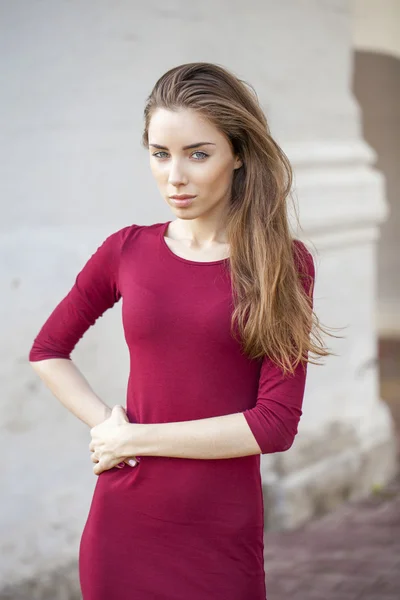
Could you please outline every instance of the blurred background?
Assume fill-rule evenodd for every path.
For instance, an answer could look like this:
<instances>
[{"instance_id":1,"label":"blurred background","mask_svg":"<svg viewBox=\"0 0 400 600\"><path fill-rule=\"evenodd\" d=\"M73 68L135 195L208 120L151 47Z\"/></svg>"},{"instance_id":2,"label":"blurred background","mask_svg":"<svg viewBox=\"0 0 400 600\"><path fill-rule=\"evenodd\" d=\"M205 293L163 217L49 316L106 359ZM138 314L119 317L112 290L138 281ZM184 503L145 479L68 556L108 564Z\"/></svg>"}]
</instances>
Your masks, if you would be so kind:
<instances>
[{"instance_id":1,"label":"blurred background","mask_svg":"<svg viewBox=\"0 0 400 600\"><path fill-rule=\"evenodd\" d=\"M185 62L206 61L222 64L254 87L268 118L273 135L290 158L295 171L294 196L298 203L302 230L297 233L314 252L317 274L314 306L324 325L344 327L342 339L328 341L338 356L328 358L324 367L310 367L300 431L290 451L261 457L267 542L274 536L278 554L283 534L306 526L322 516L337 514L346 502L357 503L396 480L400 421L400 36L400 2L396 0L206 0L199 3L151 0L0 0L1 146L1 310L0 523L0 599L79 599L76 565L78 548L95 481L88 451L89 431L51 396L29 365L28 355L32 340L51 311L72 286L76 274L107 234L131 223L148 224L173 218L152 180L146 151L140 145L145 100L156 80L169 68ZM125 403L128 362L118 304L91 328L74 352L74 359L95 390L111 405ZM267 561L267 589L274 567ZM281 591L268 600L290 598ZM304 595L295 598L329 598L321 591L320 596ZM367 598L390 598L378 594Z\"/></svg>"}]
</instances>

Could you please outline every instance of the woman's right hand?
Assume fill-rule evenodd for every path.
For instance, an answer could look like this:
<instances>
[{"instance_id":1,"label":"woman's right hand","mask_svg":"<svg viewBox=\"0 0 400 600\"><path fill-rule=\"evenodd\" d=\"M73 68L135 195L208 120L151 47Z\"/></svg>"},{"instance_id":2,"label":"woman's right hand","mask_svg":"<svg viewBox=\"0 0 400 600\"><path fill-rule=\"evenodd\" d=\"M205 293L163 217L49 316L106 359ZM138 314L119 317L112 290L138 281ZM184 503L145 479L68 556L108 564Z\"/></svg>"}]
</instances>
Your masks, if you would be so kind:
<instances>
[{"instance_id":1,"label":"woman's right hand","mask_svg":"<svg viewBox=\"0 0 400 600\"><path fill-rule=\"evenodd\" d=\"M126 464L131 467L135 467L140 462L140 458L134 456L127 458L123 461L114 466L118 468L124 468ZM125 422L129 423L129 420L126 414L124 407L117 405L123 410L119 412L119 418L123 417L122 418ZM113 410L107 406L106 411L106 416L103 422L111 417L113 413ZM92 455L92 462L99 462L93 459L93 452Z\"/></svg>"}]
</instances>

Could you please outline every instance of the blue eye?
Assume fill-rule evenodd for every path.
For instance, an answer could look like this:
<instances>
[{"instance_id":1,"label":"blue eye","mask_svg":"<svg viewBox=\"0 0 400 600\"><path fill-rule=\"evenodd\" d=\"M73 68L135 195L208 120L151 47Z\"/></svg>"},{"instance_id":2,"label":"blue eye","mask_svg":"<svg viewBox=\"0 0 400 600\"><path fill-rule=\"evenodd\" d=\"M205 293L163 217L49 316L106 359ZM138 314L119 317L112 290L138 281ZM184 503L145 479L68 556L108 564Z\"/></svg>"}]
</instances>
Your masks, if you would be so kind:
<instances>
[{"instance_id":1,"label":"blue eye","mask_svg":"<svg viewBox=\"0 0 400 600\"><path fill-rule=\"evenodd\" d=\"M193 153L192 156L196 155L200 155L200 157L199 158L195 158L195 160L199 161L203 160L209 156L208 154L202 151L197 151ZM164 151L159 151L151 155L157 158L163 159L166 157L164 156L159 156L162 155L168 155L168 153Z\"/></svg>"},{"instance_id":2,"label":"blue eye","mask_svg":"<svg viewBox=\"0 0 400 600\"><path fill-rule=\"evenodd\" d=\"M197 152L194 152L192 156L195 154L197 154L204 155L200 158L194 159L197 160L202 160L208 157L209 155L204 152L200 151L195 151Z\"/></svg>"}]
</instances>

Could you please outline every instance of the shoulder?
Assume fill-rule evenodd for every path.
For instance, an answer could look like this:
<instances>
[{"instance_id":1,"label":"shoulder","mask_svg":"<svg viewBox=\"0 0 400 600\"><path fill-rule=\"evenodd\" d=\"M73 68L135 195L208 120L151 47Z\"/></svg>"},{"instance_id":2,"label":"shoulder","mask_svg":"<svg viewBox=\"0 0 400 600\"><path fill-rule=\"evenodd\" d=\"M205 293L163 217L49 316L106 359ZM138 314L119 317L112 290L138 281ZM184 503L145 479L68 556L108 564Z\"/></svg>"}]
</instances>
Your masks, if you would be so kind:
<instances>
[{"instance_id":1,"label":"shoulder","mask_svg":"<svg viewBox=\"0 0 400 600\"><path fill-rule=\"evenodd\" d=\"M314 260L312 255L306 246L303 242L297 239L293 239L293 252L295 264L299 274L305 274L311 276L313 279L315 276L315 269Z\"/></svg>"},{"instance_id":2,"label":"shoulder","mask_svg":"<svg viewBox=\"0 0 400 600\"><path fill-rule=\"evenodd\" d=\"M308 294L312 294L313 286L315 278L315 267L314 260L312 255L303 242L297 239L293 239L293 251L294 261L301 283Z\"/></svg>"},{"instance_id":3,"label":"shoulder","mask_svg":"<svg viewBox=\"0 0 400 600\"><path fill-rule=\"evenodd\" d=\"M108 234L105 241L110 241L108 242L116 247L122 247L126 240L133 236L137 235L138 232L142 226L137 224L131 224L123 227Z\"/></svg>"},{"instance_id":4,"label":"shoulder","mask_svg":"<svg viewBox=\"0 0 400 600\"><path fill-rule=\"evenodd\" d=\"M148 225L137 224L135 223L123 227L109 234L102 243L107 245L112 251L118 254L123 252L124 248L131 243L143 237L154 236L159 231L160 223Z\"/></svg>"}]
</instances>

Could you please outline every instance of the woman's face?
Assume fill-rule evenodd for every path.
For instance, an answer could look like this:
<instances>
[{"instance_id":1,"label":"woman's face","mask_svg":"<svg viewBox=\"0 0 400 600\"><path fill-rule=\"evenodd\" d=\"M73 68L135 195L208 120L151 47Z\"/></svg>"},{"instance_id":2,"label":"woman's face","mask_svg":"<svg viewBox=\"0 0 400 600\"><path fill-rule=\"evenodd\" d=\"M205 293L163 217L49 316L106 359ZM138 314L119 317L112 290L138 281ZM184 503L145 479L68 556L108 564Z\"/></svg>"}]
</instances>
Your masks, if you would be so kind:
<instances>
[{"instance_id":1,"label":"woman's face","mask_svg":"<svg viewBox=\"0 0 400 600\"><path fill-rule=\"evenodd\" d=\"M230 200L233 171L242 165L239 158L235 157L230 144L226 137L210 122L192 110L188 109L177 110L157 109L151 118L148 131L150 162L151 169L161 194L178 218L194 218L225 210ZM180 204L174 202L173 195L189 195L195 197Z\"/></svg>"}]
</instances>

